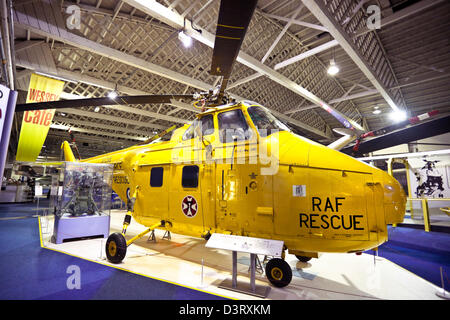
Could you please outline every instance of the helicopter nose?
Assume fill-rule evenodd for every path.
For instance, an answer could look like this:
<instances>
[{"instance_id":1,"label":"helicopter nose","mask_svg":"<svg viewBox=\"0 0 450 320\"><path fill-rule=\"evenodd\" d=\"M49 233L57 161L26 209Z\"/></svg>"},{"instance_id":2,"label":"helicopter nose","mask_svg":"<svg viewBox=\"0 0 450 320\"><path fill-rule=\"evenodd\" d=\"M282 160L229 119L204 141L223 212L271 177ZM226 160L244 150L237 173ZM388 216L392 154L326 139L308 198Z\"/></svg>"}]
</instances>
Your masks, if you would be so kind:
<instances>
[{"instance_id":1,"label":"helicopter nose","mask_svg":"<svg viewBox=\"0 0 450 320\"><path fill-rule=\"evenodd\" d=\"M384 200L384 207L386 224L392 224L401 223L404 218L406 207L406 195L400 183L394 178L385 172L383 178Z\"/></svg>"}]
</instances>

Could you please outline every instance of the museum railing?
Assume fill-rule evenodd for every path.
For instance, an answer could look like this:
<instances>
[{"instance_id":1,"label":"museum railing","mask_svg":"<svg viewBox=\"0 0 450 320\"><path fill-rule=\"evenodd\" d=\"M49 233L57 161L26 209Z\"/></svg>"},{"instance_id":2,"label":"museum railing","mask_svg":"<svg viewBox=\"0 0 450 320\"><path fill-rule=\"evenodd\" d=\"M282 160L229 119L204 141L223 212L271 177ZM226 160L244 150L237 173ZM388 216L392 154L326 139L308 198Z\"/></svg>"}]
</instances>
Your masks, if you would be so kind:
<instances>
[{"instance_id":1,"label":"museum railing","mask_svg":"<svg viewBox=\"0 0 450 320\"><path fill-rule=\"evenodd\" d=\"M431 229L431 225L446 227L450 227L450 198L408 198L408 205L410 216L406 215L403 224L423 224L425 231L429 232Z\"/></svg>"}]
</instances>

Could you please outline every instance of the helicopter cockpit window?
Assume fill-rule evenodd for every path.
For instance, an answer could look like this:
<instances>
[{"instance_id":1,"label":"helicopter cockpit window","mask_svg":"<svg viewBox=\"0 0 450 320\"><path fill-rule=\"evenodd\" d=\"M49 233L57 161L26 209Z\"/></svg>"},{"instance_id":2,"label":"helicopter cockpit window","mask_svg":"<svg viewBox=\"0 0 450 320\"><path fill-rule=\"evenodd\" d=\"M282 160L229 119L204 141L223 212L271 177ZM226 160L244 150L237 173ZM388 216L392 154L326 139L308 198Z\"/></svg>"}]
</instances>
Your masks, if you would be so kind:
<instances>
[{"instance_id":1,"label":"helicopter cockpit window","mask_svg":"<svg viewBox=\"0 0 450 320\"><path fill-rule=\"evenodd\" d=\"M241 109L237 109L223 112L218 115L220 141L223 143L236 141L248 140L251 136L251 132L243 114Z\"/></svg>"},{"instance_id":2,"label":"helicopter cockpit window","mask_svg":"<svg viewBox=\"0 0 450 320\"><path fill-rule=\"evenodd\" d=\"M202 127L201 126L202 132L202 133L204 136L209 135L214 133L214 128L213 115L210 114L210 115L203 116L201 119L201 123Z\"/></svg>"},{"instance_id":3,"label":"helicopter cockpit window","mask_svg":"<svg viewBox=\"0 0 450 320\"><path fill-rule=\"evenodd\" d=\"M198 119L194 120L194 121L185 132L183 135L183 140L188 140L193 138L197 136L195 129L197 126L201 125L201 129L204 136L209 135L214 133L214 128L213 115L209 115L203 116L200 120Z\"/></svg>"},{"instance_id":4,"label":"helicopter cockpit window","mask_svg":"<svg viewBox=\"0 0 450 320\"><path fill-rule=\"evenodd\" d=\"M197 125L198 124L198 120L196 119L188 128L183 135L182 140L188 140L193 138L194 136L194 129Z\"/></svg>"},{"instance_id":5,"label":"helicopter cockpit window","mask_svg":"<svg viewBox=\"0 0 450 320\"><path fill-rule=\"evenodd\" d=\"M261 107L254 106L248 108L247 111L251 118L261 137L265 137L275 132L280 131L290 131L290 129L269 112L265 109Z\"/></svg>"}]
</instances>

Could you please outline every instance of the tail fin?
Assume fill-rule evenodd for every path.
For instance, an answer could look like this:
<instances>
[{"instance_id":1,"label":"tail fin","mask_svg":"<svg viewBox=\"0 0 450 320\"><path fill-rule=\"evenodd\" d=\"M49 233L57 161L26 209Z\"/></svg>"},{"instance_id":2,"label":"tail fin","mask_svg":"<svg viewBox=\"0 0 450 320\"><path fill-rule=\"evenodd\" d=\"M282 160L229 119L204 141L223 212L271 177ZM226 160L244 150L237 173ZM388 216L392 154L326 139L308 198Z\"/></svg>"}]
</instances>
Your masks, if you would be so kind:
<instances>
[{"instance_id":1,"label":"tail fin","mask_svg":"<svg viewBox=\"0 0 450 320\"><path fill-rule=\"evenodd\" d=\"M61 147L63 149L64 155L64 160L67 161L71 162L75 162L77 161L68 142L66 141L64 141Z\"/></svg>"}]
</instances>

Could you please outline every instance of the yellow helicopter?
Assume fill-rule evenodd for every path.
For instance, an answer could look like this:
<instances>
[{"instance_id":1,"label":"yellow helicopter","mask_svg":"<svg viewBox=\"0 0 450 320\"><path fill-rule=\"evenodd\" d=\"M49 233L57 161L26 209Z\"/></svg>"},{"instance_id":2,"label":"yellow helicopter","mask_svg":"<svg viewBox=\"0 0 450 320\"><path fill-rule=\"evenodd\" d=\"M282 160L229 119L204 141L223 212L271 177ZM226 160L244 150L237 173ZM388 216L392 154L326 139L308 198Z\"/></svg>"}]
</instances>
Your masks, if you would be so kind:
<instances>
[{"instance_id":1,"label":"yellow helicopter","mask_svg":"<svg viewBox=\"0 0 450 320\"><path fill-rule=\"evenodd\" d=\"M356 253L374 248L388 240L387 225L402 222L405 212L406 196L400 184L385 172L342 153L297 135L266 108L252 101L224 101L226 85L257 1L233 1L233 10L221 3L211 73L224 76L219 90L190 97L197 101L193 104L202 109L195 121L177 129L171 128L140 145L87 159L81 162L114 164L113 190L128 204L122 232L113 233L108 237L105 250L109 261L119 264L125 257L128 246L152 230L161 229L181 234L208 239L214 233L220 233L285 241L282 258L272 258L266 265L266 276L273 285L284 288L292 279L292 270L284 258L286 251L305 263L322 252ZM28 109L57 108L111 104L102 98L23 105ZM118 97L115 102L128 104L160 101L178 96ZM132 218L149 229L134 237L127 239L125 234ZM65 141L63 147L66 161L77 161L72 152L69 143ZM169 141L156 140L169 132L173 132ZM348 128L349 121L345 118L342 123Z\"/></svg>"}]
</instances>

